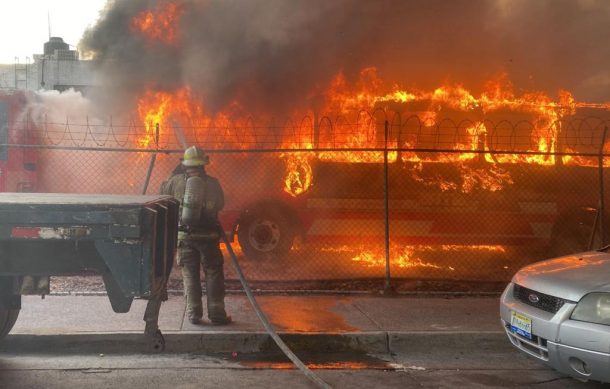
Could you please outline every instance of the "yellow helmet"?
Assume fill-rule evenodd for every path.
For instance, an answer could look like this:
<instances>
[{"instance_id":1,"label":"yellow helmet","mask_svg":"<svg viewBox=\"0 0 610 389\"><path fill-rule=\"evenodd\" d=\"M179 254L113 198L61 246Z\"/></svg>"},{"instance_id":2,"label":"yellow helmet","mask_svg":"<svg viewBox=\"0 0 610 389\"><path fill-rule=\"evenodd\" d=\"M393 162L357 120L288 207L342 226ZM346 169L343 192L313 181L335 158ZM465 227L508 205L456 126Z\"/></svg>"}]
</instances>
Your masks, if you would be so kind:
<instances>
[{"instance_id":1,"label":"yellow helmet","mask_svg":"<svg viewBox=\"0 0 610 389\"><path fill-rule=\"evenodd\" d=\"M186 167L191 167L204 166L209 163L209 158L202 149L195 146L191 146L185 150L182 162L182 165Z\"/></svg>"}]
</instances>

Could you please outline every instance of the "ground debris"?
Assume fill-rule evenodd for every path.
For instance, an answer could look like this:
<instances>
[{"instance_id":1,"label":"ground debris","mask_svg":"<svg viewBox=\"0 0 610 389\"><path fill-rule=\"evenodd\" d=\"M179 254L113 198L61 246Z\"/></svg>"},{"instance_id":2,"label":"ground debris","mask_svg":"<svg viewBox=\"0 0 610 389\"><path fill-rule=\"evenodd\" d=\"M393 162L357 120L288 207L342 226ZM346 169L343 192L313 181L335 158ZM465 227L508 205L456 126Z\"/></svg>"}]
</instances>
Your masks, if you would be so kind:
<instances>
[{"instance_id":1,"label":"ground debris","mask_svg":"<svg viewBox=\"0 0 610 389\"><path fill-rule=\"evenodd\" d=\"M370 293L376 296L385 290L385 279L337 279L335 280L309 280L269 281L249 280L251 288L257 292L293 292ZM501 293L507 282L476 280L427 280L405 279L393 279L391 283L392 288L397 294L437 293L458 294L462 293L469 294L476 294ZM69 276L57 276L51 277L50 294L104 294L106 290L101 276L92 272L83 272ZM174 269L168 282L168 291L178 293L183 290L182 277L178 269ZM227 291L243 291L240 280L228 278L225 283Z\"/></svg>"}]
</instances>

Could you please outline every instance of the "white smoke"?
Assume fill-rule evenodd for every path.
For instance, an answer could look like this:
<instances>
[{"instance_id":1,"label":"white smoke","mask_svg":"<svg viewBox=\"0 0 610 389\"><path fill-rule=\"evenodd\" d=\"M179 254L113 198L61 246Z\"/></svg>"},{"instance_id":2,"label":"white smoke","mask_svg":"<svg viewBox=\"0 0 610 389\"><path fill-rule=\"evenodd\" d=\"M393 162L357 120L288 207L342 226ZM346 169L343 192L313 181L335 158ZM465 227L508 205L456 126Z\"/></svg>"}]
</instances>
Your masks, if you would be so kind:
<instances>
[{"instance_id":1,"label":"white smoke","mask_svg":"<svg viewBox=\"0 0 610 389\"><path fill-rule=\"evenodd\" d=\"M24 108L20 119L23 123L32 122L40 141L53 144L66 143L66 142L81 146L98 146L96 139L107 139L110 131L108 117L103 117L98 111L94 103L79 92L71 88L65 91L41 90L27 95L27 104Z\"/></svg>"},{"instance_id":2,"label":"white smoke","mask_svg":"<svg viewBox=\"0 0 610 389\"><path fill-rule=\"evenodd\" d=\"M37 91L28 103L28 107L31 117L37 122L43 121L54 124L77 123L85 123L88 117L94 113L92 102L83 96L81 92L71 89L61 92L53 90L43 90Z\"/></svg>"}]
</instances>

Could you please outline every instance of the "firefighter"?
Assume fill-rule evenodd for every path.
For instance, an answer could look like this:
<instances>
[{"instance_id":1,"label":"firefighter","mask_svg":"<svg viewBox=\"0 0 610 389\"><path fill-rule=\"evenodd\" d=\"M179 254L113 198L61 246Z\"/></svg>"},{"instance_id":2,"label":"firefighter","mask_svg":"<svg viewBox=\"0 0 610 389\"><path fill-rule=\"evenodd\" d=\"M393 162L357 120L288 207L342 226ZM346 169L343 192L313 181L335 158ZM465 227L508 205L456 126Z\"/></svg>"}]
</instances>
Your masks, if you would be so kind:
<instances>
[{"instance_id":1,"label":"firefighter","mask_svg":"<svg viewBox=\"0 0 610 389\"><path fill-rule=\"evenodd\" d=\"M191 177L201 177L201 193L197 221L194 225L186 225L181 217L178 239L177 264L181 267L182 271L187 308L188 319L193 324L203 324L202 291L200 273L201 266L205 275L208 317L211 323L217 325L223 325L231 323L231 317L226 314L224 302L225 293L223 264L224 260L220 247L220 224L218 220L218 212L224 207L224 193L217 179L206 174L205 167L209 162L209 157L199 148L194 145L185 150L181 164L183 173L175 169L168 181L164 182L161 189L162 194L172 195L181 202L181 215L184 215L184 203L187 180Z\"/></svg>"}]
</instances>

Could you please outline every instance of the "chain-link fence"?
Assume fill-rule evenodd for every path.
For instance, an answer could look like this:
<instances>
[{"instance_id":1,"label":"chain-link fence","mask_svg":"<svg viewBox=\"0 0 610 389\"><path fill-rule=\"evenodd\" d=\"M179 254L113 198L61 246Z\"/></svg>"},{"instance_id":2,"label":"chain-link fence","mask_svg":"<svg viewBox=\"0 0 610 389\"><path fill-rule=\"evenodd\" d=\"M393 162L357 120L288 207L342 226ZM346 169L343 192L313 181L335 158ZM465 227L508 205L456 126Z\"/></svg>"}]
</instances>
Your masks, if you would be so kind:
<instances>
[{"instance_id":1,"label":"chain-link fence","mask_svg":"<svg viewBox=\"0 0 610 389\"><path fill-rule=\"evenodd\" d=\"M219 179L225 191L226 206L221 216L223 226L232 238L246 276L262 288L277 284L286 289L356 290L437 288L459 290L482 290L477 285L489 285L496 290L522 266L546 258L600 246L608 242L606 225L598 210L603 209L603 167L610 145L605 136L609 121L598 116L575 116L559 121L516 120L508 121L487 116L482 120L426 118L382 111L360 114L353 120L318 117L260 125L252 121L213 123L185 127L48 124L17 128L8 134L8 142L4 145L1 188L6 191L24 191L89 193L154 194L179 165L183 144L198 144L212 156L207 172ZM227 280L236 280L234 272L227 266Z\"/></svg>"}]
</instances>

